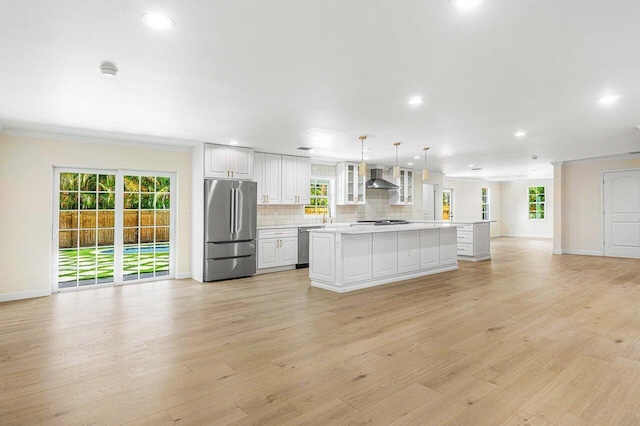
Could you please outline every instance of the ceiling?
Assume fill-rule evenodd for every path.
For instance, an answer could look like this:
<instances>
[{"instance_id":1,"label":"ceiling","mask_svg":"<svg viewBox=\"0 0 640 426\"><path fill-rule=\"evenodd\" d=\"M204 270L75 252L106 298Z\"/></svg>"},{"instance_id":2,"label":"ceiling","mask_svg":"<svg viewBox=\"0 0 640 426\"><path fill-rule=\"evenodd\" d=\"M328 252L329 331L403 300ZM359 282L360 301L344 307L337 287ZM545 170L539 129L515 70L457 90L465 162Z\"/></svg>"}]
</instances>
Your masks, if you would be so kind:
<instances>
[{"instance_id":1,"label":"ceiling","mask_svg":"<svg viewBox=\"0 0 640 426\"><path fill-rule=\"evenodd\" d=\"M360 160L359 135L367 135L367 164L395 164L394 141L400 141L399 164L423 168L423 146L429 146L429 169L449 176L505 180L551 176L551 162L614 155L640 150L640 57L638 53L640 2L636 0L485 0L473 10L461 10L449 0L270 0L114 0L98 2L77 0L3 0L0 4L0 118L6 133L33 131L188 146L204 141L224 144L232 140L261 151L304 155L297 147L313 147L315 158ZM174 18L176 27L162 32L145 27L140 18L147 11L160 11ZM116 78L101 75L99 65L104 61L112 61L120 70ZM597 101L605 93L623 94L615 105L604 108ZM410 96L423 96L424 104L409 106ZM518 129L528 132L522 139L513 136Z\"/></svg>"}]
</instances>

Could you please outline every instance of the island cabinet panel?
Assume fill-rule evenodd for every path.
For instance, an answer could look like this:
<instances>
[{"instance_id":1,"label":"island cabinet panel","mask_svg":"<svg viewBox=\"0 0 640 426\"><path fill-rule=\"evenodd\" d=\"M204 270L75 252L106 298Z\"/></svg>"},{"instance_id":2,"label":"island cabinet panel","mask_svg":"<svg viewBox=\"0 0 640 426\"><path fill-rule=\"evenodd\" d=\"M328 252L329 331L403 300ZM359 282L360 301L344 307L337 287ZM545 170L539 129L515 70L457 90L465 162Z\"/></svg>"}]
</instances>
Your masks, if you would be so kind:
<instances>
[{"instance_id":1,"label":"island cabinet panel","mask_svg":"<svg viewBox=\"0 0 640 426\"><path fill-rule=\"evenodd\" d=\"M490 255L490 225L491 224L487 223L474 224L474 233L475 237L474 246L474 255L478 257L485 257Z\"/></svg>"},{"instance_id":2,"label":"island cabinet panel","mask_svg":"<svg viewBox=\"0 0 640 426\"><path fill-rule=\"evenodd\" d=\"M417 271L420 267L420 252L419 247L420 241L419 236L419 232L411 231L403 231L397 232L398 246L397 250L398 256L398 272L403 273Z\"/></svg>"},{"instance_id":3,"label":"island cabinet panel","mask_svg":"<svg viewBox=\"0 0 640 426\"><path fill-rule=\"evenodd\" d=\"M397 233L393 232L386 233L379 233L373 234L373 278L378 278L396 275L398 272L398 267L397 246L398 242Z\"/></svg>"},{"instance_id":4,"label":"island cabinet panel","mask_svg":"<svg viewBox=\"0 0 640 426\"><path fill-rule=\"evenodd\" d=\"M343 270L343 279L344 283L350 283L372 279L372 234L366 234L352 235L346 234L342 236Z\"/></svg>"},{"instance_id":5,"label":"island cabinet panel","mask_svg":"<svg viewBox=\"0 0 640 426\"><path fill-rule=\"evenodd\" d=\"M436 267L440 265L440 230L436 229L420 230L420 268L424 269Z\"/></svg>"},{"instance_id":6,"label":"island cabinet panel","mask_svg":"<svg viewBox=\"0 0 640 426\"><path fill-rule=\"evenodd\" d=\"M453 264L457 263L457 233L455 228L445 228L440 230L440 265Z\"/></svg>"},{"instance_id":7,"label":"island cabinet panel","mask_svg":"<svg viewBox=\"0 0 640 426\"><path fill-rule=\"evenodd\" d=\"M310 278L322 281L334 282L336 277L336 265L335 242L336 234L310 234L309 274Z\"/></svg>"}]
</instances>

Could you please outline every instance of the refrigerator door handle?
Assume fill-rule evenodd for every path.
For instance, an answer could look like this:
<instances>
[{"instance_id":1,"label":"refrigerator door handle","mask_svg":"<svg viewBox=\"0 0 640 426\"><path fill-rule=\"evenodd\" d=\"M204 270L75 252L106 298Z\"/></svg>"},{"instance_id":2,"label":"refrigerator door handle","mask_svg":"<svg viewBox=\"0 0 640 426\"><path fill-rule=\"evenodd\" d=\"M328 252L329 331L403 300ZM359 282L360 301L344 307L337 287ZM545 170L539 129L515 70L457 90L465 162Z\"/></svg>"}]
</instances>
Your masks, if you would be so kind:
<instances>
[{"instance_id":1,"label":"refrigerator door handle","mask_svg":"<svg viewBox=\"0 0 640 426\"><path fill-rule=\"evenodd\" d=\"M230 233L233 234L237 231L235 231L236 226L235 221L236 214L235 195L235 188L231 188L231 193L230 191L231 199L231 210L230 215L231 213L230 228Z\"/></svg>"},{"instance_id":2,"label":"refrigerator door handle","mask_svg":"<svg viewBox=\"0 0 640 426\"><path fill-rule=\"evenodd\" d=\"M239 189L235 188L234 187L235 195L234 203L235 213L234 221L235 227L235 233L238 233L240 230L239 222L240 222L239 214L240 210L240 193Z\"/></svg>"}]
</instances>

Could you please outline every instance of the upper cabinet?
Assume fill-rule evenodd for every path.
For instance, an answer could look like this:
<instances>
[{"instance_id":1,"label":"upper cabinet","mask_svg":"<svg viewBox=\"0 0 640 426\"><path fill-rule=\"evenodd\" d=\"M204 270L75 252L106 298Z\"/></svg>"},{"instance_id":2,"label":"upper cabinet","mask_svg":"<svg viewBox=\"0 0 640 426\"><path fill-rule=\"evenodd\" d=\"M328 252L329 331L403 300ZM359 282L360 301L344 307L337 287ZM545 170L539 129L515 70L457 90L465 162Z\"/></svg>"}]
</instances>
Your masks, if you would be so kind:
<instances>
[{"instance_id":1,"label":"upper cabinet","mask_svg":"<svg viewBox=\"0 0 640 426\"><path fill-rule=\"evenodd\" d=\"M310 159L305 157L299 157L283 155L281 164L282 200L282 204L310 204Z\"/></svg>"},{"instance_id":2,"label":"upper cabinet","mask_svg":"<svg viewBox=\"0 0 640 426\"><path fill-rule=\"evenodd\" d=\"M221 145L205 144L204 161L205 165L204 176L206 178L237 179L243 179L248 180L253 179L253 150L248 148L234 148Z\"/></svg>"},{"instance_id":3,"label":"upper cabinet","mask_svg":"<svg viewBox=\"0 0 640 426\"><path fill-rule=\"evenodd\" d=\"M282 156L276 154L254 153L254 178L257 183L257 204L282 204L281 171Z\"/></svg>"},{"instance_id":4,"label":"upper cabinet","mask_svg":"<svg viewBox=\"0 0 640 426\"><path fill-rule=\"evenodd\" d=\"M394 205L412 205L414 199L413 176L413 170L409 169L400 169L400 178L393 178L393 173L391 168L390 171L390 181L400 187L397 189L389 190L389 204Z\"/></svg>"},{"instance_id":5,"label":"upper cabinet","mask_svg":"<svg viewBox=\"0 0 640 426\"><path fill-rule=\"evenodd\" d=\"M341 162L336 165L337 184L336 193L336 201L338 205L365 204L366 192L366 186L367 176L359 176L358 171L358 163Z\"/></svg>"}]
</instances>

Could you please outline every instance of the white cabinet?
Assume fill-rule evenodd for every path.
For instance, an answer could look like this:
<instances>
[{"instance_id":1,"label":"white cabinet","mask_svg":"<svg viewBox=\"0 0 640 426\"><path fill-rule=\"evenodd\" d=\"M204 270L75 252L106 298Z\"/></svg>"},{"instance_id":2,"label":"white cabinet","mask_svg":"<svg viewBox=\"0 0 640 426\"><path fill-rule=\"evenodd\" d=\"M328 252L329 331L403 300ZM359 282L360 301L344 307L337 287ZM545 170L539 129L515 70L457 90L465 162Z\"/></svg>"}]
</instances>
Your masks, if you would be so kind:
<instances>
[{"instance_id":1,"label":"white cabinet","mask_svg":"<svg viewBox=\"0 0 640 426\"><path fill-rule=\"evenodd\" d=\"M262 153L254 153L254 177L257 183L257 204L281 204L281 163L282 157L281 155Z\"/></svg>"},{"instance_id":2,"label":"white cabinet","mask_svg":"<svg viewBox=\"0 0 640 426\"><path fill-rule=\"evenodd\" d=\"M339 205L365 204L366 194L366 176L359 176L358 171L358 163L353 163L343 162L336 165L337 184L336 193L336 203Z\"/></svg>"},{"instance_id":3,"label":"white cabinet","mask_svg":"<svg viewBox=\"0 0 640 426\"><path fill-rule=\"evenodd\" d=\"M451 264L457 263L457 235L456 228L444 228L440 230L440 265Z\"/></svg>"},{"instance_id":4,"label":"white cabinet","mask_svg":"<svg viewBox=\"0 0 640 426\"><path fill-rule=\"evenodd\" d=\"M397 189L389 190L389 204L394 205L412 205L414 200L413 181L413 170L409 169L400 169L400 178L393 178L392 168L390 169L391 181L400 187Z\"/></svg>"},{"instance_id":5,"label":"white cabinet","mask_svg":"<svg viewBox=\"0 0 640 426\"><path fill-rule=\"evenodd\" d=\"M246 148L233 148L221 145L205 144L204 155L204 178L239 179L253 179L253 150Z\"/></svg>"},{"instance_id":6,"label":"white cabinet","mask_svg":"<svg viewBox=\"0 0 640 426\"><path fill-rule=\"evenodd\" d=\"M285 156L283 154L281 162L282 204L310 204L310 159L305 157Z\"/></svg>"},{"instance_id":7,"label":"white cabinet","mask_svg":"<svg viewBox=\"0 0 640 426\"><path fill-rule=\"evenodd\" d=\"M398 272L403 273L417 271L420 267L420 253L419 246L420 248L419 232L411 231L402 231L397 233L397 241Z\"/></svg>"},{"instance_id":8,"label":"white cabinet","mask_svg":"<svg viewBox=\"0 0 640 426\"><path fill-rule=\"evenodd\" d=\"M372 279L372 234L352 235L344 234L342 240L342 252L344 253L343 264L343 279L344 283L349 283Z\"/></svg>"},{"instance_id":9,"label":"white cabinet","mask_svg":"<svg viewBox=\"0 0 640 426\"><path fill-rule=\"evenodd\" d=\"M276 228L272 229L259 229L258 236L257 269L261 269L278 267L295 265L297 262L297 251L298 247L297 228Z\"/></svg>"},{"instance_id":10,"label":"white cabinet","mask_svg":"<svg viewBox=\"0 0 640 426\"><path fill-rule=\"evenodd\" d=\"M420 269L426 269L436 267L440 265L440 243L439 238L440 232L436 229L420 230Z\"/></svg>"},{"instance_id":11,"label":"white cabinet","mask_svg":"<svg viewBox=\"0 0 640 426\"><path fill-rule=\"evenodd\" d=\"M393 232L387 232L383 233L373 233L373 278L377 278L396 275L398 272L398 258L397 254L398 246L398 240L397 233Z\"/></svg>"},{"instance_id":12,"label":"white cabinet","mask_svg":"<svg viewBox=\"0 0 640 426\"><path fill-rule=\"evenodd\" d=\"M490 259L490 222L476 222L474 223L453 223L458 225L457 252L461 259L476 261Z\"/></svg>"}]
</instances>

